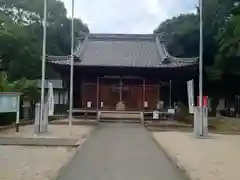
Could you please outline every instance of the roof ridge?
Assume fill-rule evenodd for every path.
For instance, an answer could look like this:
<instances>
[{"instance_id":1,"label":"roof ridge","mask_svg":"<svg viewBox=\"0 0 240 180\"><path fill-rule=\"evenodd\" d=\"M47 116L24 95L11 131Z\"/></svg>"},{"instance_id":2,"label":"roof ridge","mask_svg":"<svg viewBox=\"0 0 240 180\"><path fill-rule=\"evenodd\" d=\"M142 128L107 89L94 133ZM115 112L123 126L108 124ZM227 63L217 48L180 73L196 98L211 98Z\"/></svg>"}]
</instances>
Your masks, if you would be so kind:
<instances>
[{"instance_id":1,"label":"roof ridge","mask_svg":"<svg viewBox=\"0 0 240 180\"><path fill-rule=\"evenodd\" d=\"M148 67L171 68L187 66L193 65L197 63L197 59L187 58L185 62L185 58L178 58L171 56L164 44L160 34L155 34L146 35L133 34L85 34L82 38L77 47L74 53L76 60L73 65L80 66L103 66L136 67ZM62 65L70 65L69 56L58 57L56 56L54 57L48 57L50 63Z\"/></svg>"},{"instance_id":2,"label":"roof ridge","mask_svg":"<svg viewBox=\"0 0 240 180\"><path fill-rule=\"evenodd\" d=\"M88 41L88 35L86 34L84 39L82 43L79 43L79 47L78 48L74 53L74 55L78 57L79 59L80 60L81 60L81 56L84 51L86 44Z\"/></svg>"},{"instance_id":3,"label":"roof ridge","mask_svg":"<svg viewBox=\"0 0 240 180\"><path fill-rule=\"evenodd\" d=\"M114 33L116 34L112 33L114 34L106 33L90 33L83 35L85 36L87 35L89 39L100 39L98 40L103 39L103 40L110 39L115 39L119 40L123 39L136 40L134 39L139 40L154 40L156 35L157 34L120 34ZM79 38L79 39L83 39L84 37L82 36L80 37Z\"/></svg>"},{"instance_id":4,"label":"roof ridge","mask_svg":"<svg viewBox=\"0 0 240 180\"><path fill-rule=\"evenodd\" d=\"M162 43L161 43L159 38L157 35L155 41L157 47L157 51L159 55L161 60L164 61L164 59L168 58L167 57L166 52L163 48Z\"/></svg>"},{"instance_id":5,"label":"roof ridge","mask_svg":"<svg viewBox=\"0 0 240 180\"><path fill-rule=\"evenodd\" d=\"M157 49L161 57L162 56L161 52L162 53L160 49L162 49L165 56L163 59L164 61L167 58L170 62L175 61L182 62L183 60L183 63L195 62L198 61L198 57L183 58L179 57L172 56L167 50L165 45L163 45L165 44L161 42L158 36L156 36L156 43L158 48Z\"/></svg>"}]
</instances>

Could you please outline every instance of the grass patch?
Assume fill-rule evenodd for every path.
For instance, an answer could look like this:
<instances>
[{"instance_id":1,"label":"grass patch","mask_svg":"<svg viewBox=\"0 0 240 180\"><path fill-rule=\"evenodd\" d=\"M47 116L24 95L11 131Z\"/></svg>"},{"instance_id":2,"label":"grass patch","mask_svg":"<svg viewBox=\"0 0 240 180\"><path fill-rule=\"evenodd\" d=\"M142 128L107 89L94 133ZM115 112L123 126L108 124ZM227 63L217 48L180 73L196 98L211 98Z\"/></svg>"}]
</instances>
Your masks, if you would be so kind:
<instances>
[{"instance_id":1,"label":"grass patch","mask_svg":"<svg viewBox=\"0 0 240 180\"><path fill-rule=\"evenodd\" d=\"M10 125L16 121L16 113L1 113L0 116L0 126Z\"/></svg>"},{"instance_id":2,"label":"grass patch","mask_svg":"<svg viewBox=\"0 0 240 180\"><path fill-rule=\"evenodd\" d=\"M215 127L215 130L218 132L240 132L240 119L224 118L209 118L209 124Z\"/></svg>"},{"instance_id":3,"label":"grass patch","mask_svg":"<svg viewBox=\"0 0 240 180\"><path fill-rule=\"evenodd\" d=\"M240 133L240 119L236 118L225 118L209 117L208 119L209 129L210 131L217 132L227 132L232 133L230 132L236 133ZM194 119L195 118L191 115L185 117L180 121L178 122L183 122L187 124L193 125Z\"/></svg>"}]
</instances>

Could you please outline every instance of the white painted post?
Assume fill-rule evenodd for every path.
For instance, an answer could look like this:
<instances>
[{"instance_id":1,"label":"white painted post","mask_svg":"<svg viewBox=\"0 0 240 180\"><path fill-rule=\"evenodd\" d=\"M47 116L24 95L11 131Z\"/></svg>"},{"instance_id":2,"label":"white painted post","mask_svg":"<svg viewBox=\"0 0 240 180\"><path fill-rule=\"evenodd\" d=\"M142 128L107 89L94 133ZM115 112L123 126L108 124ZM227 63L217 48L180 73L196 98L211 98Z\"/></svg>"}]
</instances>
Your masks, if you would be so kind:
<instances>
[{"instance_id":1,"label":"white painted post","mask_svg":"<svg viewBox=\"0 0 240 180\"><path fill-rule=\"evenodd\" d=\"M142 112L140 113L141 123L143 125L145 125L144 118L144 112Z\"/></svg>"},{"instance_id":2,"label":"white painted post","mask_svg":"<svg viewBox=\"0 0 240 180\"><path fill-rule=\"evenodd\" d=\"M199 49L199 107L201 108L200 111L201 111L200 116L201 126L203 126L203 95L203 0L199 0L200 17L199 22L200 20L200 32L199 36L200 40ZM203 131L201 131L201 136L203 136ZM203 128L204 127L200 128L203 129Z\"/></svg>"},{"instance_id":3,"label":"white painted post","mask_svg":"<svg viewBox=\"0 0 240 180\"><path fill-rule=\"evenodd\" d=\"M17 107L16 118L16 132L19 132L19 128L20 118L20 96L17 96L17 101L16 99L17 103Z\"/></svg>"},{"instance_id":4,"label":"white painted post","mask_svg":"<svg viewBox=\"0 0 240 180\"><path fill-rule=\"evenodd\" d=\"M35 115L34 130L35 135L36 134L40 133L40 126L39 128L40 122L39 124L40 120L40 103L37 103L35 106Z\"/></svg>"},{"instance_id":5,"label":"white painted post","mask_svg":"<svg viewBox=\"0 0 240 180\"><path fill-rule=\"evenodd\" d=\"M200 132L202 132L201 127L202 129L201 113L200 115L201 111L201 107L198 107L198 106L194 108L194 134L196 138L200 138L202 133Z\"/></svg>"},{"instance_id":6,"label":"white painted post","mask_svg":"<svg viewBox=\"0 0 240 180\"><path fill-rule=\"evenodd\" d=\"M43 120L41 124L42 125L41 128L41 133L47 133L48 131L48 118L49 108L48 110L49 106L47 102L44 106L44 115Z\"/></svg>"},{"instance_id":7,"label":"white painted post","mask_svg":"<svg viewBox=\"0 0 240 180\"><path fill-rule=\"evenodd\" d=\"M47 0L44 0L44 12L43 29L43 42L42 47L43 45L42 50L42 70L41 87L41 99L40 116L40 124L43 117L44 101L44 96L45 86L44 88L45 82L45 75L46 63L45 65L46 61L46 52L47 48L46 50L47 34Z\"/></svg>"},{"instance_id":8,"label":"white painted post","mask_svg":"<svg viewBox=\"0 0 240 180\"><path fill-rule=\"evenodd\" d=\"M71 30L71 52L70 69L70 90L69 94L70 92L69 107L69 122L70 132L71 132L73 111L73 84L74 68L74 27L75 29L74 22L74 9L75 3L74 5L75 1L73 0L72 1L72 9Z\"/></svg>"},{"instance_id":9,"label":"white painted post","mask_svg":"<svg viewBox=\"0 0 240 180\"><path fill-rule=\"evenodd\" d=\"M203 110L203 135L204 137L208 136L208 107L204 107Z\"/></svg>"},{"instance_id":10,"label":"white painted post","mask_svg":"<svg viewBox=\"0 0 240 180\"><path fill-rule=\"evenodd\" d=\"M98 110L97 115L97 123L99 123L101 118L101 112L102 111Z\"/></svg>"}]
</instances>

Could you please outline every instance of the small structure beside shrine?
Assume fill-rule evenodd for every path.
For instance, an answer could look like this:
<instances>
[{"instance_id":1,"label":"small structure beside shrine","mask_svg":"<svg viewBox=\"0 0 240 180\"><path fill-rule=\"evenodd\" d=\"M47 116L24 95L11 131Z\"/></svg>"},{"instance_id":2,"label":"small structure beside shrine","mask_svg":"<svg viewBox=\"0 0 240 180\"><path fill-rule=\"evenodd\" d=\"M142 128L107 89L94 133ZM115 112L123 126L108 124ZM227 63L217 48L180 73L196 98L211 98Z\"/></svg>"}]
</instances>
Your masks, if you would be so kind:
<instances>
[{"instance_id":1,"label":"small structure beside shrine","mask_svg":"<svg viewBox=\"0 0 240 180\"><path fill-rule=\"evenodd\" d=\"M169 93L166 93L163 87L164 82L176 82L185 84L187 80L194 78L197 73L198 58L180 58L174 57L168 53L163 43L162 38L159 34L147 34L143 35L129 34L85 34L79 38L79 43L75 50L74 57L74 79L73 90L74 110L82 110L95 111L138 112L152 112L154 110L167 105L171 106L173 102L169 102ZM64 56L49 56L47 58L50 65L61 74L63 80L70 88L70 55Z\"/></svg>"},{"instance_id":2,"label":"small structure beside shrine","mask_svg":"<svg viewBox=\"0 0 240 180\"><path fill-rule=\"evenodd\" d=\"M17 92L0 92L0 113L16 113L16 120L15 124L16 128L16 131L19 132L20 116L20 99L21 93Z\"/></svg>"}]
</instances>

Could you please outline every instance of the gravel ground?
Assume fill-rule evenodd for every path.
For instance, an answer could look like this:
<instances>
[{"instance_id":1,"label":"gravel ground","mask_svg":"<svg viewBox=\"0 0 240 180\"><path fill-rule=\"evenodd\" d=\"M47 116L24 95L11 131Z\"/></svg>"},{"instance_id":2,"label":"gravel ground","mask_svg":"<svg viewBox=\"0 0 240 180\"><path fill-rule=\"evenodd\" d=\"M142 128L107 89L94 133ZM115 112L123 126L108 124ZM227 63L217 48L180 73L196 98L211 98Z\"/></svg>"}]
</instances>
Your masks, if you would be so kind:
<instances>
[{"instance_id":1,"label":"gravel ground","mask_svg":"<svg viewBox=\"0 0 240 180\"><path fill-rule=\"evenodd\" d=\"M62 165L64 163L73 155L76 149L70 148L65 148L59 147L55 148L37 147L31 147L9 146L0 146L0 180L50 180L53 175L58 171Z\"/></svg>"},{"instance_id":2,"label":"gravel ground","mask_svg":"<svg viewBox=\"0 0 240 180\"><path fill-rule=\"evenodd\" d=\"M73 155L76 150L75 148L57 147L43 147L21 146L0 146L0 180L50 180L65 162ZM73 126L70 133L68 125L49 125L49 133L46 135L39 135L40 137L51 138L74 138L85 139L87 135L91 132L93 128L89 126ZM33 132L33 126L24 126L20 128L20 132L16 134L15 129L12 129L0 132L0 137L38 137Z\"/></svg>"},{"instance_id":3,"label":"gravel ground","mask_svg":"<svg viewBox=\"0 0 240 180\"><path fill-rule=\"evenodd\" d=\"M240 150L240 136L232 135L210 135L210 139L195 139L193 134L189 133L173 132L157 132L152 134L159 143L174 160L179 166L184 167L188 174L192 180L239 180L240 174L239 168L240 164L240 158L239 154Z\"/></svg>"},{"instance_id":4,"label":"gravel ground","mask_svg":"<svg viewBox=\"0 0 240 180\"><path fill-rule=\"evenodd\" d=\"M88 134L90 133L93 128L90 126L81 126L83 125L73 126L71 128L71 132L68 125L49 125L48 128L48 134L36 135L34 133L34 127L33 125L30 125L26 126L21 126L20 128L20 132L15 132L15 129L11 129L3 131L0 132L0 137L37 137L56 138L83 138Z\"/></svg>"}]
</instances>

